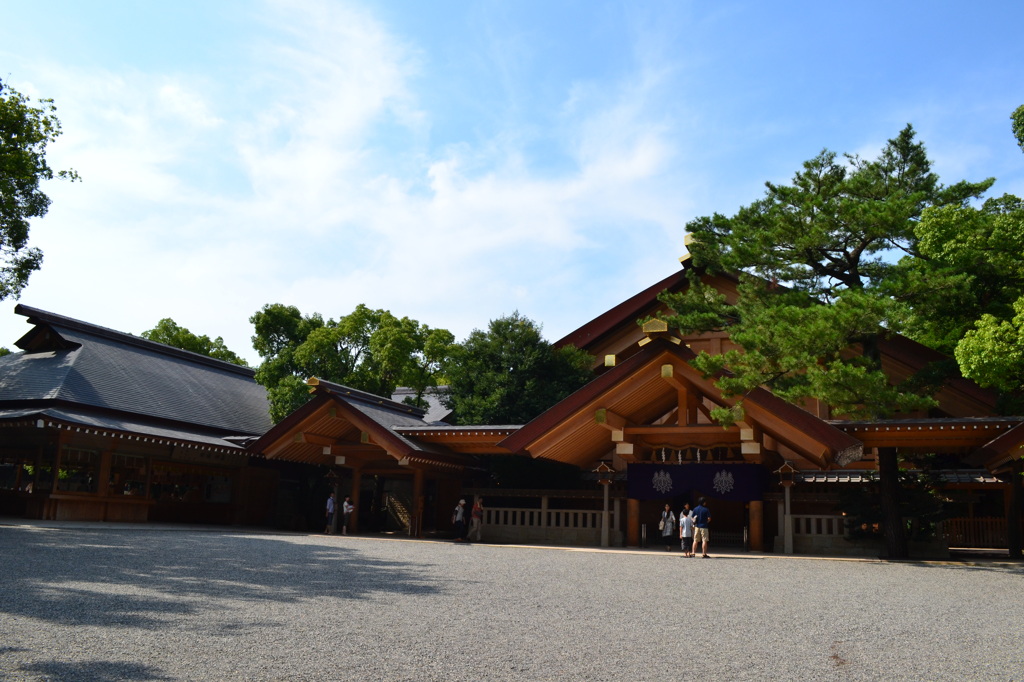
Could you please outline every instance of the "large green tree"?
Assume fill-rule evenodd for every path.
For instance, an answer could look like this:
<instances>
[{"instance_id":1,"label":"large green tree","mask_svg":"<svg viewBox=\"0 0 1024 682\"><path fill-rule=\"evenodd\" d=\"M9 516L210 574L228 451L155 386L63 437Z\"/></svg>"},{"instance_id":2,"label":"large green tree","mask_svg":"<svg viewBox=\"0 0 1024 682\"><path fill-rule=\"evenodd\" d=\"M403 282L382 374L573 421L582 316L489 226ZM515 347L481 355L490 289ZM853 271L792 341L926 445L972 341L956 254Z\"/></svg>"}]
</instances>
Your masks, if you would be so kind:
<instances>
[{"instance_id":1,"label":"large green tree","mask_svg":"<svg viewBox=\"0 0 1024 682\"><path fill-rule=\"evenodd\" d=\"M458 424L524 424L580 387L594 377L591 370L592 356L571 346L556 348L542 337L540 326L517 313L491 321L486 330L474 330L463 343L453 348L445 366L450 388L445 398L447 406L454 410L454 418Z\"/></svg>"},{"instance_id":2,"label":"large green tree","mask_svg":"<svg viewBox=\"0 0 1024 682\"><path fill-rule=\"evenodd\" d=\"M206 335L199 336L179 325L171 318L160 319L155 328L142 332L141 336L146 339L211 357L241 366L248 366L247 362L228 348L221 337L212 340Z\"/></svg>"},{"instance_id":3,"label":"large green tree","mask_svg":"<svg viewBox=\"0 0 1024 682\"><path fill-rule=\"evenodd\" d=\"M52 99L41 99L34 105L27 97L0 81L0 300L13 296L17 298L28 282L30 275L41 267L43 255L40 249L28 246L30 219L43 217L48 211L51 201L41 188L41 182L56 177L75 180L79 177L73 170L53 171L46 159L47 145L57 139L61 133L61 126Z\"/></svg>"},{"instance_id":4,"label":"large green tree","mask_svg":"<svg viewBox=\"0 0 1024 682\"><path fill-rule=\"evenodd\" d=\"M762 385L792 402L815 397L833 406L836 414L865 418L881 418L930 406L933 376L917 377L895 386L881 369L878 343L883 334L898 330L907 319L910 302L888 295L893 281L905 277L897 256L919 257L920 243L915 229L926 208L962 207L989 188L994 180L942 186L923 148L909 124L871 161L826 150L804 164L788 185L767 184L766 196L729 217L718 214L689 222L693 268L689 290L662 298L676 313L667 320L684 333L729 329L730 337L742 348L718 356L702 353L694 363L709 375L723 373L717 384L726 396L739 396ZM879 456L888 513L887 538L890 556L906 556L906 545L899 517L895 451ZM732 305L700 280L704 273L729 273L739 277L739 299ZM742 416L742 400L738 410L719 410L714 413L724 423Z\"/></svg>"},{"instance_id":5,"label":"large green tree","mask_svg":"<svg viewBox=\"0 0 1024 682\"><path fill-rule=\"evenodd\" d=\"M1024 201L1012 194L987 200L981 205L948 205L927 208L914 228L919 243L916 256L903 258L899 264L900 276L892 279L887 291L894 299L909 303L908 314L904 320L904 333L947 354L954 354L961 373L982 385L1002 391L1002 409L1020 411L1024 389L1024 336L1020 332L1024 308ZM1013 114L1015 136L1024 149L1024 109L1022 105Z\"/></svg>"},{"instance_id":6,"label":"large green tree","mask_svg":"<svg viewBox=\"0 0 1024 682\"><path fill-rule=\"evenodd\" d=\"M1022 151L1024 151L1024 105L1020 105L1011 115L1013 133Z\"/></svg>"},{"instance_id":7,"label":"large green tree","mask_svg":"<svg viewBox=\"0 0 1024 682\"><path fill-rule=\"evenodd\" d=\"M887 284L886 291L893 299L908 304L902 321L904 334L947 354L953 354L965 333L984 317L991 316L1004 320L1013 317L1013 304L1024 292L1024 262L1020 259L1024 249L1024 202L1011 195L986 200L982 206L950 205L926 209L914 229L918 239L916 255L899 260L899 267Z\"/></svg>"},{"instance_id":8,"label":"large green tree","mask_svg":"<svg viewBox=\"0 0 1024 682\"><path fill-rule=\"evenodd\" d=\"M256 372L256 379L267 388L270 396L272 418L278 422L309 399L305 380L314 377L383 396L390 396L398 386L411 387L417 392L413 402L422 406L424 393L440 381L442 361L455 339L448 330L431 328L407 317L399 318L385 310L373 310L361 304L351 313L336 320L324 320L320 314L305 316L296 307L269 303L250 318L255 328L254 347L264 360Z\"/></svg>"}]
</instances>

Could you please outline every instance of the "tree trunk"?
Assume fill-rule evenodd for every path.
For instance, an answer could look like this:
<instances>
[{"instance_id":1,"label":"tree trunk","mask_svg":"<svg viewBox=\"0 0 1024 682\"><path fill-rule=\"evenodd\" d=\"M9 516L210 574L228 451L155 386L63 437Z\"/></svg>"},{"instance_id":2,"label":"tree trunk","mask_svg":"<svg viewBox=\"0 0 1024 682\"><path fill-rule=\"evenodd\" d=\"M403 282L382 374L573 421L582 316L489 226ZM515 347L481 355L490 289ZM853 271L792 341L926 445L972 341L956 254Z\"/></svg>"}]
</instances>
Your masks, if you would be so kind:
<instances>
[{"instance_id":1,"label":"tree trunk","mask_svg":"<svg viewBox=\"0 0 1024 682\"><path fill-rule=\"evenodd\" d=\"M883 527L888 558L893 559L905 559L909 556L907 540L900 507L901 489L899 479L898 460L896 448L878 448L878 456Z\"/></svg>"}]
</instances>

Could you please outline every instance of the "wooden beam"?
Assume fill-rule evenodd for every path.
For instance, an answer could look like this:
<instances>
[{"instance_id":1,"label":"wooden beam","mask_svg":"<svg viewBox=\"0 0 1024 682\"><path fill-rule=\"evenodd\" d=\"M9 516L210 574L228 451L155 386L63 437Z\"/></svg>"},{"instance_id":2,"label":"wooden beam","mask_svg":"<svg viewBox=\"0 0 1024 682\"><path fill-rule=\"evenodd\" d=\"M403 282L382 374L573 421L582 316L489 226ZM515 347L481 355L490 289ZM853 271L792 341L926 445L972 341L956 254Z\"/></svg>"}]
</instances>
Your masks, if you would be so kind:
<instances>
[{"instance_id":1,"label":"wooden beam","mask_svg":"<svg viewBox=\"0 0 1024 682\"><path fill-rule=\"evenodd\" d=\"M679 425L696 424L698 411L703 412L710 420L710 412L704 404L703 395L694 385L684 379L676 376L674 365L665 363L661 367L661 378L678 391L679 418Z\"/></svg>"},{"instance_id":2,"label":"wooden beam","mask_svg":"<svg viewBox=\"0 0 1024 682\"><path fill-rule=\"evenodd\" d=\"M663 364L661 367L661 378L679 391L688 391L692 388L688 383L675 376L674 367L672 364Z\"/></svg>"},{"instance_id":3,"label":"wooden beam","mask_svg":"<svg viewBox=\"0 0 1024 682\"><path fill-rule=\"evenodd\" d=\"M605 408L599 408L595 413L595 422L600 425L612 431L621 431L627 426L628 422L625 418Z\"/></svg>"},{"instance_id":4,"label":"wooden beam","mask_svg":"<svg viewBox=\"0 0 1024 682\"><path fill-rule=\"evenodd\" d=\"M734 427L724 428L720 425L692 425L686 426L664 425L631 426L624 429L625 435L676 435L699 434L712 434L716 435L731 434L738 439L738 429Z\"/></svg>"},{"instance_id":5,"label":"wooden beam","mask_svg":"<svg viewBox=\"0 0 1024 682\"><path fill-rule=\"evenodd\" d=\"M299 432L295 434L294 441L296 443L305 443L324 446L328 446L332 445L336 442L334 438L328 437L306 432Z\"/></svg>"},{"instance_id":6,"label":"wooden beam","mask_svg":"<svg viewBox=\"0 0 1024 682\"><path fill-rule=\"evenodd\" d=\"M340 455L364 453L380 453L381 447L374 445L367 445L352 443L342 443L329 446L325 446L325 454ZM329 452L326 451L329 447Z\"/></svg>"}]
</instances>

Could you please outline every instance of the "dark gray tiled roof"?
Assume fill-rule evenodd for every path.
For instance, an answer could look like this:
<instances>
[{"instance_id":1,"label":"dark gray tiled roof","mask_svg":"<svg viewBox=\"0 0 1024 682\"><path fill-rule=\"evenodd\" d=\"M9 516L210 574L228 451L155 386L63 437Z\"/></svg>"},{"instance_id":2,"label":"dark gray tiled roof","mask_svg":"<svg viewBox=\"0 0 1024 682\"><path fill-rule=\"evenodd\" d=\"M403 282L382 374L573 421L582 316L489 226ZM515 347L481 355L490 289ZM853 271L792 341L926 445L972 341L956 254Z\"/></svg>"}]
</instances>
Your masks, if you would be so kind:
<instances>
[{"instance_id":1,"label":"dark gray tiled roof","mask_svg":"<svg viewBox=\"0 0 1024 682\"><path fill-rule=\"evenodd\" d=\"M91 413L80 410L49 407L42 409L22 409L0 410L0 421L31 420L55 421L65 425L75 425L99 431L110 431L148 436L154 439L165 439L171 441L186 441L242 451L243 447L236 442L200 431L187 428L162 427L145 421L113 417L105 414Z\"/></svg>"},{"instance_id":2,"label":"dark gray tiled roof","mask_svg":"<svg viewBox=\"0 0 1024 682\"><path fill-rule=\"evenodd\" d=\"M0 407L23 408L38 401L80 406L92 415L109 410L133 423L161 423L161 429L189 425L188 429L242 435L263 433L271 427L266 390L253 380L253 371L110 330L27 308L32 320L63 340L67 349L17 353L0 358Z\"/></svg>"},{"instance_id":3,"label":"dark gray tiled roof","mask_svg":"<svg viewBox=\"0 0 1024 682\"><path fill-rule=\"evenodd\" d=\"M452 410L445 406L443 402L444 396L450 391L448 386L429 387L422 397L428 404L424 420L429 423L442 423L452 414ZM395 389L391 399L397 402L403 402L406 397L415 397L415 390L407 387L400 387Z\"/></svg>"}]
</instances>

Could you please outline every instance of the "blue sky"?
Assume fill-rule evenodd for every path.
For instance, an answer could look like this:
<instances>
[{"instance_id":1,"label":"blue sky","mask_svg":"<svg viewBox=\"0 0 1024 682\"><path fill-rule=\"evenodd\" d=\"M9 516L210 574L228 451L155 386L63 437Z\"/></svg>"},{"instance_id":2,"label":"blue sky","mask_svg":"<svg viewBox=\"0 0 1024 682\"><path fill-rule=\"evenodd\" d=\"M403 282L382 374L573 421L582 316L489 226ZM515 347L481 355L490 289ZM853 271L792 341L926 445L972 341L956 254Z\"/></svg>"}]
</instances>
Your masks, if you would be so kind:
<instances>
[{"instance_id":1,"label":"blue sky","mask_svg":"<svg viewBox=\"0 0 1024 682\"><path fill-rule=\"evenodd\" d=\"M27 94L55 98L65 134L50 152L55 168L75 167L83 182L47 184L54 206L32 226L32 243L46 254L20 302L137 335L167 316L198 334L223 337L229 347L255 363L248 318L266 303L284 303L329 317L344 315L360 303L451 330L459 338L516 309L542 325L552 341L678 268L687 221L715 212L729 214L762 196L764 181L783 182L823 148L871 157L908 122L914 125L944 183L997 177L992 194L1024 194L1024 156L1013 140L1008 115L1024 101L1024 4L1017 2L717 2L349 2L318 0L127 2L9 1L0 3L0 78ZM10 300L0 303L0 345L11 346L28 328Z\"/></svg>"}]
</instances>

